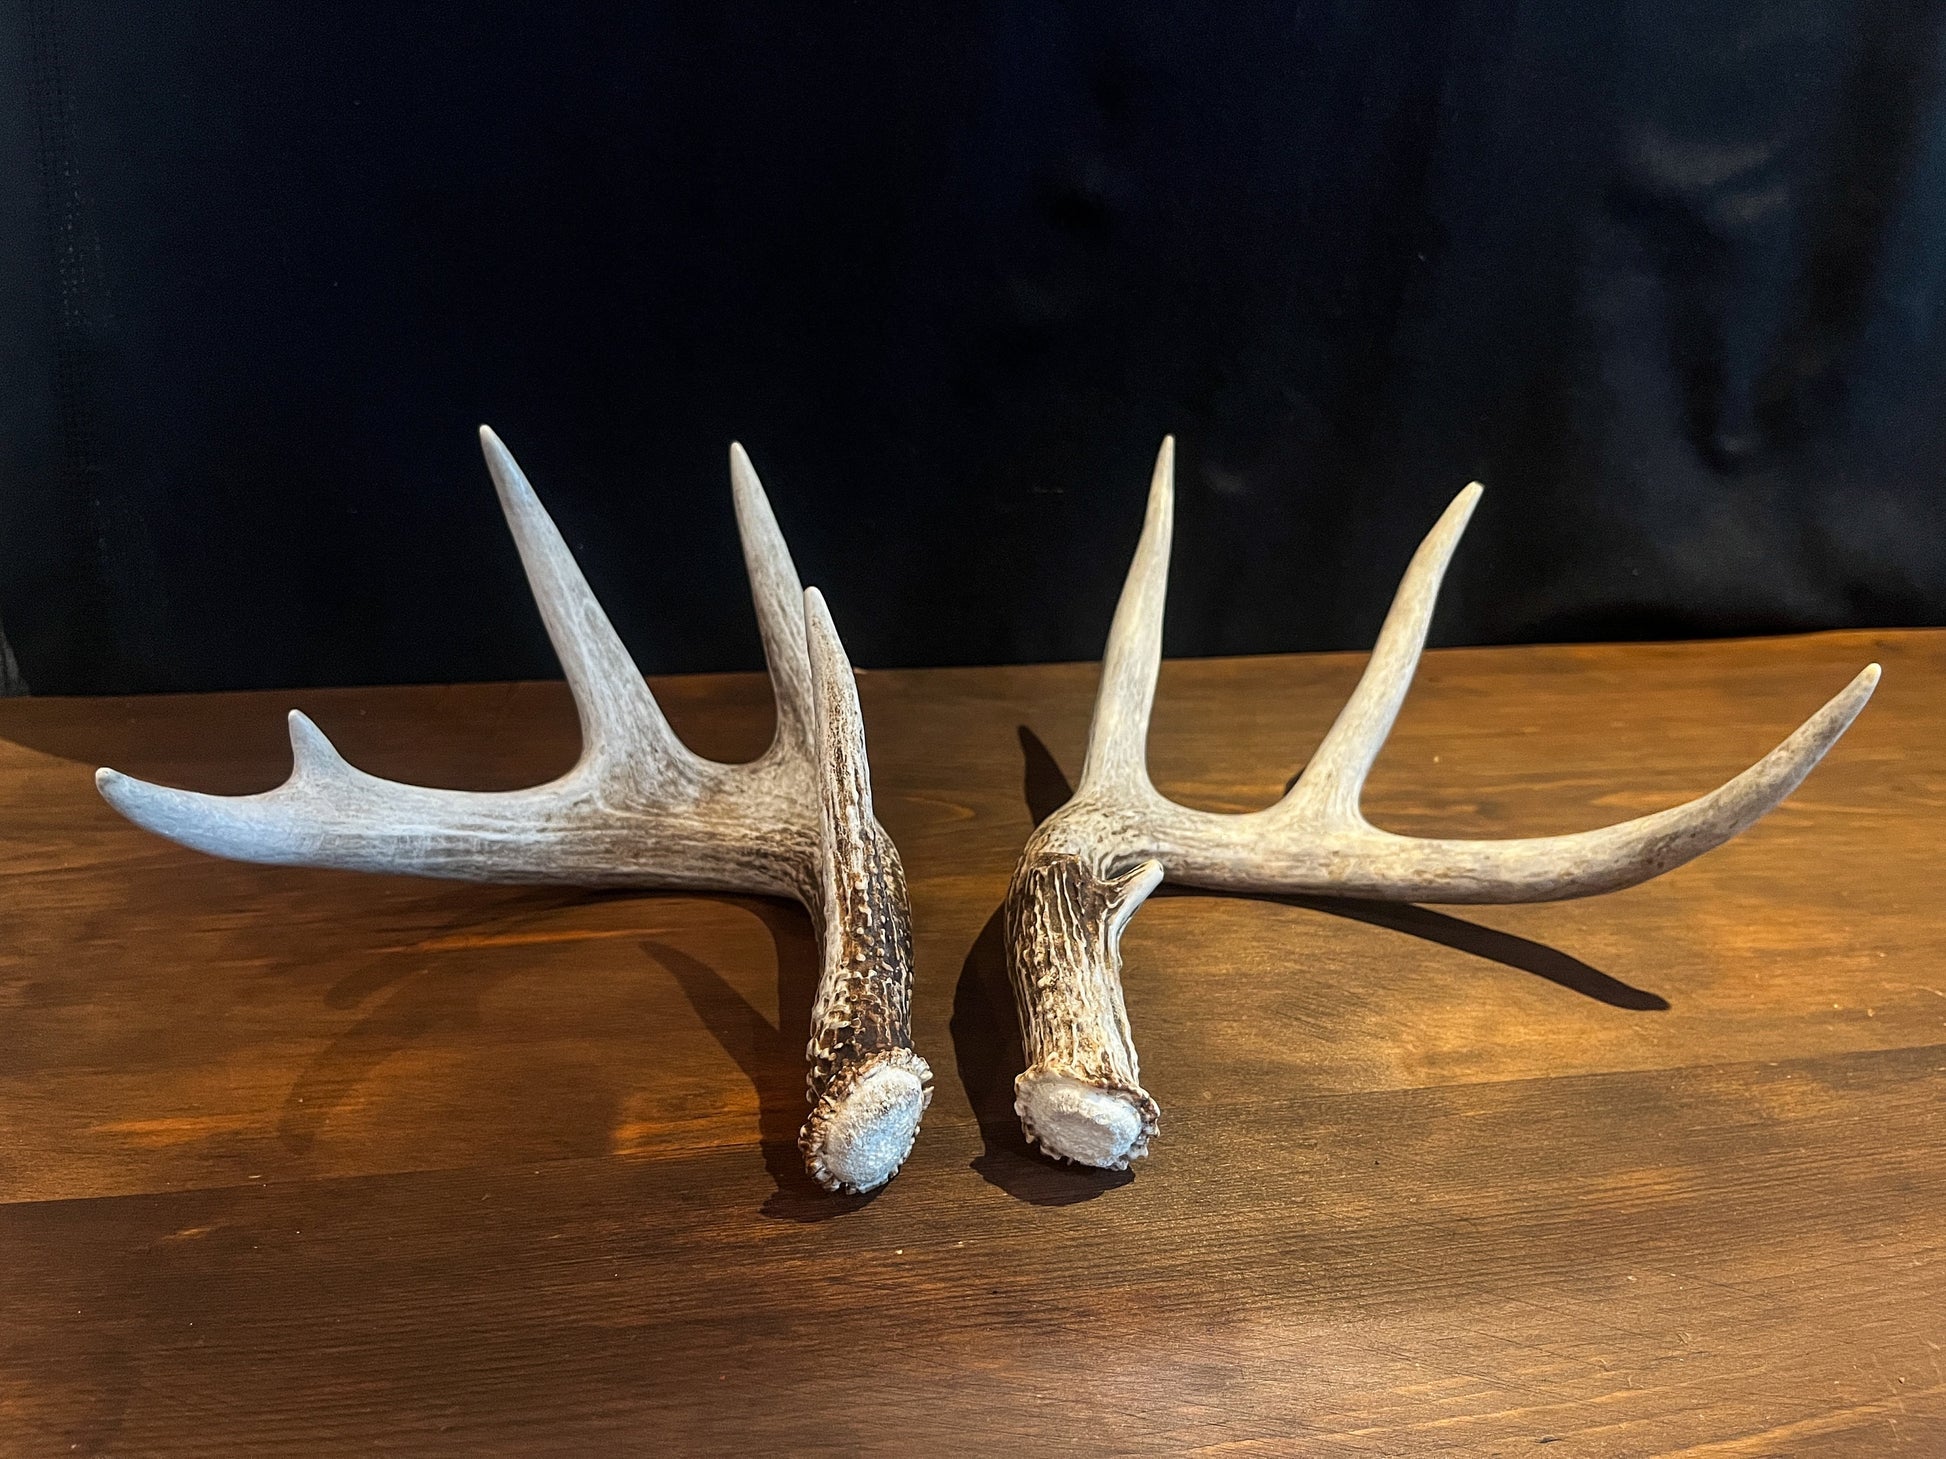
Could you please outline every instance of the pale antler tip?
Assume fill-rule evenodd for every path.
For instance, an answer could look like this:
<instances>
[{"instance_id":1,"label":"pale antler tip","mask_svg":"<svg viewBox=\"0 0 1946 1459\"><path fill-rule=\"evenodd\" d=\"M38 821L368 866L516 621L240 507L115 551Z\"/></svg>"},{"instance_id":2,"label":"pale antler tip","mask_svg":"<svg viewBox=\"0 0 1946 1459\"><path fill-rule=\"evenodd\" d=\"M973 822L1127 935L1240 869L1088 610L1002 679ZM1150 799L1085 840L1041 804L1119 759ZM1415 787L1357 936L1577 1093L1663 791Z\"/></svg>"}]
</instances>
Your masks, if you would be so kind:
<instances>
[{"instance_id":1,"label":"pale antler tip","mask_svg":"<svg viewBox=\"0 0 1946 1459\"><path fill-rule=\"evenodd\" d=\"M482 452L504 511L508 514L511 526L517 506L529 514L538 513L544 516L537 497L510 449L492 428L482 424L479 430ZM516 525L517 540L520 529Z\"/></svg>"},{"instance_id":2,"label":"pale antler tip","mask_svg":"<svg viewBox=\"0 0 1946 1459\"><path fill-rule=\"evenodd\" d=\"M1172 515L1174 479L1174 436L1165 436L1159 449L1152 475L1148 509L1151 514L1168 510Z\"/></svg>"},{"instance_id":3,"label":"pale antler tip","mask_svg":"<svg viewBox=\"0 0 1946 1459\"><path fill-rule=\"evenodd\" d=\"M322 732L313 720L301 710L291 708L286 715L287 730L294 753L301 755L309 744L325 738Z\"/></svg>"},{"instance_id":4,"label":"pale antler tip","mask_svg":"<svg viewBox=\"0 0 1946 1459\"><path fill-rule=\"evenodd\" d=\"M806 646L810 653L814 678L820 678L840 665L849 668L848 660L826 600L818 588L813 586L804 589L803 596Z\"/></svg>"},{"instance_id":5,"label":"pale antler tip","mask_svg":"<svg viewBox=\"0 0 1946 1459\"><path fill-rule=\"evenodd\" d=\"M1883 671L1878 663L1874 662L1861 669L1826 705L1814 721L1836 715L1836 725L1831 737L1832 742L1847 729L1871 698Z\"/></svg>"},{"instance_id":6,"label":"pale antler tip","mask_svg":"<svg viewBox=\"0 0 1946 1459\"><path fill-rule=\"evenodd\" d=\"M729 448L729 464L733 498L740 514L758 503L768 512L768 499L751 459L741 443L733 441Z\"/></svg>"},{"instance_id":7,"label":"pale antler tip","mask_svg":"<svg viewBox=\"0 0 1946 1459\"><path fill-rule=\"evenodd\" d=\"M148 829L152 829L146 815L150 798L147 793L153 789L148 783L110 768L102 767L95 772L96 788L106 802L127 819Z\"/></svg>"},{"instance_id":8,"label":"pale antler tip","mask_svg":"<svg viewBox=\"0 0 1946 1459\"><path fill-rule=\"evenodd\" d=\"M1847 730L1872 697L1882 673L1881 666L1874 661L1861 670L1827 705L1821 715L1836 713L1835 729L1828 743L1832 743Z\"/></svg>"},{"instance_id":9,"label":"pale antler tip","mask_svg":"<svg viewBox=\"0 0 1946 1459\"><path fill-rule=\"evenodd\" d=\"M518 468L511 452L504 442L490 426L483 424L478 428L478 437L483 456L498 487L504 478L518 473Z\"/></svg>"},{"instance_id":10,"label":"pale antler tip","mask_svg":"<svg viewBox=\"0 0 1946 1459\"><path fill-rule=\"evenodd\" d=\"M106 767L96 770L95 780L98 791L109 804L127 819L149 830L157 830L157 810L166 809L172 798L182 798L185 793L166 789Z\"/></svg>"}]
</instances>

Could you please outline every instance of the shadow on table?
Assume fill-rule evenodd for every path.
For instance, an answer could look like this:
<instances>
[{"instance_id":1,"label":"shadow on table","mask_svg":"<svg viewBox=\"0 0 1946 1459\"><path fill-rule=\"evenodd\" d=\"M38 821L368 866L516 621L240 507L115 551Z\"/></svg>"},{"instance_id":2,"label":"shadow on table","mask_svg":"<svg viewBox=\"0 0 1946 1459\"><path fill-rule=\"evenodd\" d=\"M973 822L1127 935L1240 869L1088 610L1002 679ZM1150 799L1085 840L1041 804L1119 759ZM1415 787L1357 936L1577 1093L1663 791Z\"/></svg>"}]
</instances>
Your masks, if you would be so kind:
<instances>
[{"instance_id":1,"label":"shadow on table","mask_svg":"<svg viewBox=\"0 0 1946 1459\"><path fill-rule=\"evenodd\" d=\"M276 1124L279 1142L293 1155L308 1155L332 1119L384 1064L434 1033L477 1026L484 995L523 969L517 960L414 958L408 948L388 948L366 957L325 991L324 1006L336 1011L353 1010L375 998L380 1000L309 1060L288 1089ZM547 890L458 888L450 917L426 929L429 943L462 932L477 941L513 935L580 899L580 893Z\"/></svg>"},{"instance_id":2,"label":"shadow on table","mask_svg":"<svg viewBox=\"0 0 1946 1459\"><path fill-rule=\"evenodd\" d=\"M766 1217L817 1222L859 1208L872 1198L827 1195L806 1175L795 1137L805 1114L805 1047L819 967L812 925L801 909L779 900L733 897L763 922L775 945L782 1030L774 1027L708 964L662 942L646 941L639 946L674 978L706 1026L755 1087L759 1102L759 1136L764 1162L777 1189L762 1207ZM388 1061L443 1031L475 1026L486 995L525 968L518 959L417 959L390 948L360 961L330 986L324 1001L334 1011L365 1010L309 1061L288 1090L277 1122L278 1140L296 1156L310 1153L331 1121ZM133 773L170 778L168 749L150 744L128 714L108 719L86 706L11 699L0 706L0 738L86 767L113 762ZM553 890L456 886L443 889L453 908L444 930L476 939L513 935L572 905L595 898L658 896L638 891ZM238 760L262 759L264 767L223 791L260 788L281 779L290 760L283 721L273 715L230 732L248 745ZM613 1122L612 1108L560 1110L563 1141L586 1154L605 1151ZM102 810L84 770L75 771L76 798L95 813Z\"/></svg>"},{"instance_id":3,"label":"shadow on table","mask_svg":"<svg viewBox=\"0 0 1946 1459\"><path fill-rule=\"evenodd\" d=\"M1013 1109L1013 1078L1026 1066L1004 951L1004 904L990 916L964 961L956 992L951 1028L960 1076L981 1131L985 1151L972 1164L986 1180L1021 1199L1040 1204L1070 1204L1129 1182L1133 1175L1061 1165L1027 1145ZM1164 885L1155 896L1229 897L1293 906L1401 932L1522 971L1609 1006L1630 1011L1665 1011L1671 1006L1660 994L1633 986L1548 945L1416 905L1323 896L1224 892ZM1017 730L1023 757L1023 797L1035 827L1072 797L1071 783L1035 731L1022 724Z\"/></svg>"},{"instance_id":4,"label":"shadow on table","mask_svg":"<svg viewBox=\"0 0 1946 1459\"><path fill-rule=\"evenodd\" d=\"M708 964L661 941L643 940L638 947L673 977L708 1029L755 1087L759 1103L759 1142L775 1191L764 1203L762 1214L780 1220L818 1221L856 1209L871 1198L827 1195L805 1174L795 1135L807 1109L804 1093L804 1042L819 969L809 920L793 905L733 897L763 923L775 944L783 1030L776 1028ZM393 949L365 961L332 984L324 999L329 1008L367 1010L307 1063L286 1095L278 1123L279 1140L293 1154L308 1154L332 1119L388 1061L432 1035L478 1024L483 1000L496 986L527 971L521 958L422 959L397 955L405 949ZM521 890L495 912L485 912L463 888L450 924L474 942L508 939L566 907L597 897L644 897L643 893ZM563 1140L591 1155L607 1151L615 1111L605 1102L599 1107L557 1109Z\"/></svg>"},{"instance_id":5,"label":"shadow on table","mask_svg":"<svg viewBox=\"0 0 1946 1459\"><path fill-rule=\"evenodd\" d=\"M775 1026L709 965L661 942L645 941L641 948L674 977L700 1018L754 1086L759 1102L759 1137L766 1169L777 1189L763 1204L762 1214L771 1219L808 1223L831 1219L869 1205L879 1192L841 1196L824 1191L808 1176L796 1138L809 1109L806 1094L806 1043L819 976L819 960L810 921L800 909L786 903L738 898L763 921L776 946L779 1023Z\"/></svg>"}]
</instances>

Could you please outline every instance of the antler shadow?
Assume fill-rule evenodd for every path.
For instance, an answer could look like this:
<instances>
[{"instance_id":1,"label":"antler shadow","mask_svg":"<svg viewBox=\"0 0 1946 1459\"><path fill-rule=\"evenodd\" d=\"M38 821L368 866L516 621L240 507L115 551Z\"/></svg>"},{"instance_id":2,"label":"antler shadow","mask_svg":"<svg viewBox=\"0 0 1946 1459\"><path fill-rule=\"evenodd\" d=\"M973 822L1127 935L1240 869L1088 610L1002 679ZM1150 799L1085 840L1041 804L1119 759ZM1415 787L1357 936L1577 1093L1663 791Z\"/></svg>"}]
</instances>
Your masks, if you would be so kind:
<instances>
[{"instance_id":1,"label":"antler shadow","mask_svg":"<svg viewBox=\"0 0 1946 1459\"><path fill-rule=\"evenodd\" d=\"M703 1023L752 1084L759 1102L759 1138L764 1164L776 1188L761 1207L764 1217L804 1223L829 1219L869 1205L879 1191L858 1195L829 1195L807 1174L798 1140L807 1105L802 1035L786 1031L807 1027L820 973L811 925L795 908L756 899L735 899L763 922L776 947L779 1024L774 1025L710 965L665 943L645 939L640 948L673 977Z\"/></svg>"},{"instance_id":2,"label":"antler shadow","mask_svg":"<svg viewBox=\"0 0 1946 1459\"><path fill-rule=\"evenodd\" d=\"M1004 954L1004 903L991 914L965 958L956 991L951 1027L960 1079L981 1131L985 1151L971 1163L984 1179L1025 1201L1059 1206L1085 1200L1133 1180L1133 1173L1055 1163L1026 1143L1013 1107L1013 1077L1026 1065ZM1671 1005L1662 995L1632 985L1547 944L1410 903L1392 903L1308 895L1216 891L1164 885L1158 896L1227 897L1293 906L1409 935L1523 972L1612 1007L1633 1012L1666 1011ZM1073 796L1072 784L1040 737L1025 724L1016 727L1023 760L1023 798L1032 823L1037 826Z\"/></svg>"}]
</instances>

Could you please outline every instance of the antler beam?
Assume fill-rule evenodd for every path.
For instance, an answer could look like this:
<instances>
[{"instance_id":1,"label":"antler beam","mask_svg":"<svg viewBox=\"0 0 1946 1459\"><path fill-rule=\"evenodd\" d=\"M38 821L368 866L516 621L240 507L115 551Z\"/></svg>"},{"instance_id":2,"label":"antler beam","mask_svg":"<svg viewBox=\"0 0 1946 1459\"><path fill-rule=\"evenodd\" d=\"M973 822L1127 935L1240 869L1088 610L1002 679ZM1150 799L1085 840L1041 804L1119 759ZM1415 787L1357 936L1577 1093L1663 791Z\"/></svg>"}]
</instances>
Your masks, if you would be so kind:
<instances>
[{"instance_id":1,"label":"antler beam","mask_svg":"<svg viewBox=\"0 0 1946 1459\"><path fill-rule=\"evenodd\" d=\"M133 822L189 847L235 860L413 874L481 881L748 892L796 898L819 922L822 969L808 1049L811 1113L799 1136L808 1171L828 1190L867 1191L892 1178L910 1151L930 1095L930 1069L911 1047L909 1014L912 961L908 897L898 853L873 815L863 730L851 668L821 595L803 589L760 482L740 445L731 447L731 479L738 525L776 703L774 742L756 762L730 766L698 757L679 741L520 468L496 436L482 427L482 447L538 607L572 693L582 727L583 754L562 778L531 789L493 794L444 790L380 780L349 765L307 716L290 714L294 769L285 784L257 796L223 797L166 788L102 769L96 779L105 798Z\"/></svg>"},{"instance_id":2,"label":"antler beam","mask_svg":"<svg viewBox=\"0 0 1946 1459\"><path fill-rule=\"evenodd\" d=\"M1008 894L1005 925L1029 1068L1016 1080L1016 1108L1028 1137L1059 1157L1119 1169L1145 1154L1158 1129L1158 1106L1142 1085L1121 989L1120 932L1141 903L1164 879L1216 889L1452 903L1512 903L1590 896L1647 881L1723 843L1761 818L1794 790L1865 706L1881 672L1871 664L1770 754L1713 792L1671 809L1589 832L1526 840L1421 839L1372 827L1359 809L1362 787L1411 686L1445 569L1483 490L1476 483L1463 489L1422 543L1407 568L1362 679L1297 782L1279 803L1258 812L1228 815L1180 807L1155 791L1146 769L1146 741L1158 670L1173 513L1173 441L1165 439L1156 463L1143 531L1111 626L1080 784L1073 798L1038 828L1019 861Z\"/></svg>"}]
</instances>

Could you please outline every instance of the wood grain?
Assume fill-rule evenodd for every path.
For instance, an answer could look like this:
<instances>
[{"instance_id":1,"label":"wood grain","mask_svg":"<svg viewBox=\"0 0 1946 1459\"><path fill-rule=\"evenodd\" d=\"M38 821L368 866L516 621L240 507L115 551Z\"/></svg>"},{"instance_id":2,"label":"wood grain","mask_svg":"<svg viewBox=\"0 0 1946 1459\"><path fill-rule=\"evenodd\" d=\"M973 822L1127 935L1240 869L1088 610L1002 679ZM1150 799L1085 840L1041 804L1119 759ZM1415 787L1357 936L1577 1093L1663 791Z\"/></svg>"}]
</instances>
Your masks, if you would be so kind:
<instances>
[{"instance_id":1,"label":"wood grain","mask_svg":"<svg viewBox=\"0 0 1946 1459\"><path fill-rule=\"evenodd\" d=\"M1375 822L1413 833L1505 836L1584 828L1691 796L1751 760L1867 658L1887 669L1873 706L1792 801L1738 841L1659 881L1594 902L1441 910L1159 894L1125 941L1128 1001L1168 1136L1133 1174L1055 1169L1024 1149L1008 1100L1019 1057L996 916L1018 848L1078 767L1095 671L1090 665L863 674L878 813L905 856L916 931L915 1045L936 1067L937 1097L907 1171L875 1198L830 1199L811 1188L794 1151L816 943L801 911L756 899L495 889L217 863L142 835L93 798L94 764L214 791L264 789L286 769L282 709L305 708L362 769L478 790L533 783L572 761L576 726L559 684L0 703L0 1454L1038 1453L1931 1455L1946 1448L1946 931L1935 905L1946 876L1946 633L1875 633L1713 644L1432 653L1366 796ZM1158 787L1189 805L1240 810L1274 799L1345 699L1359 655L1165 664L1150 757ZM657 681L675 728L704 755L755 755L771 728L760 677Z\"/></svg>"}]
</instances>

